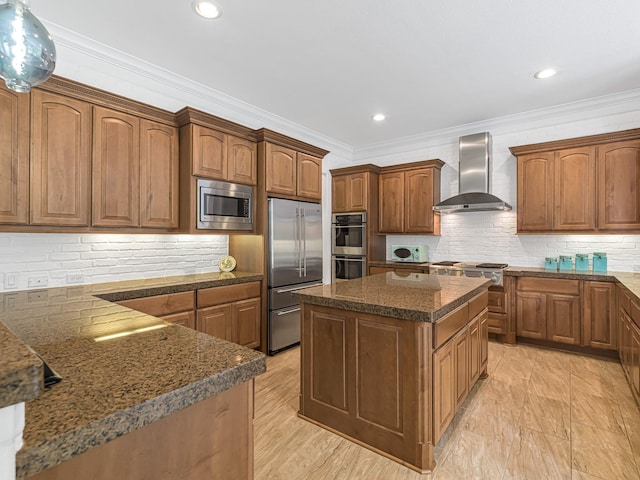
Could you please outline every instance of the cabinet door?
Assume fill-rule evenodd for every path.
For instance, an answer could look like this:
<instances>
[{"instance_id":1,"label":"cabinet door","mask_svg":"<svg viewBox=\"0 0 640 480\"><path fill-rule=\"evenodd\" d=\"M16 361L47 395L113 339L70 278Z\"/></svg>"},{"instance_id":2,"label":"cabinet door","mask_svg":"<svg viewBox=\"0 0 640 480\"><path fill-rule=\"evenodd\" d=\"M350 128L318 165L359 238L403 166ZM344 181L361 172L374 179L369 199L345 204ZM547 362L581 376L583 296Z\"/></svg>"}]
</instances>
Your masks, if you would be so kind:
<instances>
[{"instance_id":1,"label":"cabinet door","mask_svg":"<svg viewBox=\"0 0 640 480\"><path fill-rule=\"evenodd\" d=\"M140 170L140 199L141 213L140 226L152 228L165 228L169 229L178 227L179 152L178 139L178 132L176 128L147 120L141 120Z\"/></svg>"},{"instance_id":2,"label":"cabinet door","mask_svg":"<svg viewBox=\"0 0 640 480\"><path fill-rule=\"evenodd\" d=\"M630 320L631 339L630 346L630 360L629 377L631 385L636 395L640 395L640 331L633 321Z\"/></svg>"},{"instance_id":3,"label":"cabinet door","mask_svg":"<svg viewBox=\"0 0 640 480\"><path fill-rule=\"evenodd\" d=\"M595 146L558 151L555 152L554 165L554 203L553 226L554 230L571 230L575 231L595 229L595 214L596 210L595 179L596 163Z\"/></svg>"},{"instance_id":4,"label":"cabinet door","mask_svg":"<svg viewBox=\"0 0 640 480\"><path fill-rule=\"evenodd\" d=\"M617 350L617 340L616 303L615 299L616 289L616 284L612 283L602 282L584 281L583 306L583 345L610 350Z\"/></svg>"},{"instance_id":5,"label":"cabinet door","mask_svg":"<svg viewBox=\"0 0 640 480\"><path fill-rule=\"evenodd\" d=\"M234 342L249 348L256 348L260 346L260 321L261 317L260 298L254 298L236 302L233 304L232 327L232 332L231 337Z\"/></svg>"},{"instance_id":6,"label":"cabinet door","mask_svg":"<svg viewBox=\"0 0 640 480\"><path fill-rule=\"evenodd\" d=\"M301 153L297 153L297 196L315 200L321 200L322 196L322 159Z\"/></svg>"},{"instance_id":7,"label":"cabinet door","mask_svg":"<svg viewBox=\"0 0 640 480\"><path fill-rule=\"evenodd\" d=\"M266 190L270 193L277 193L295 196L297 188L296 180L297 178L297 151L269 143L265 143L266 179Z\"/></svg>"},{"instance_id":8,"label":"cabinet door","mask_svg":"<svg viewBox=\"0 0 640 480\"><path fill-rule=\"evenodd\" d=\"M480 361L481 363L480 350L481 339L480 324L479 320L482 314L476 316L469 325L469 386L474 385L480 374Z\"/></svg>"},{"instance_id":9,"label":"cabinet door","mask_svg":"<svg viewBox=\"0 0 640 480\"><path fill-rule=\"evenodd\" d=\"M347 176L348 181L347 196L347 206L350 211L366 211L368 208L369 184L369 172L362 172Z\"/></svg>"},{"instance_id":10,"label":"cabinet door","mask_svg":"<svg viewBox=\"0 0 640 480\"><path fill-rule=\"evenodd\" d=\"M225 340L232 341L232 304L225 304L216 306L199 309L197 310L196 325L197 330Z\"/></svg>"},{"instance_id":11,"label":"cabinet door","mask_svg":"<svg viewBox=\"0 0 640 480\"><path fill-rule=\"evenodd\" d=\"M405 217L404 232L409 233L434 233L434 214L433 210L434 202L434 170L429 168L412 170L405 173Z\"/></svg>"},{"instance_id":12,"label":"cabinet door","mask_svg":"<svg viewBox=\"0 0 640 480\"><path fill-rule=\"evenodd\" d=\"M184 312L158 317L168 322L174 323L180 325L193 329L195 329L196 324L195 319L195 315L193 311L188 312Z\"/></svg>"},{"instance_id":13,"label":"cabinet door","mask_svg":"<svg viewBox=\"0 0 640 480\"><path fill-rule=\"evenodd\" d=\"M455 362L454 357L453 342L450 341L433 353L433 443L436 444L455 415Z\"/></svg>"},{"instance_id":14,"label":"cabinet door","mask_svg":"<svg viewBox=\"0 0 640 480\"><path fill-rule=\"evenodd\" d=\"M26 224L28 220L29 206L28 202L29 194L29 118L30 98L28 94L14 92L4 87L0 87L0 140L0 224Z\"/></svg>"},{"instance_id":15,"label":"cabinet door","mask_svg":"<svg viewBox=\"0 0 640 480\"><path fill-rule=\"evenodd\" d=\"M227 176L227 155L226 134L211 129L197 125L192 125L191 135L192 147L192 169L193 175L208 178L220 180L226 180Z\"/></svg>"},{"instance_id":16,"label":"cabinet door","mask_svg":"<svg viewBox=\"0 0 640 480\"><path fill-rule=\"evenodd\" d=\"M379 233L400 233L404 232L404 172L392 172L379 175Z\"/></svg>"},{"instance_id":17,"label":"cabinet door","mask_svg":"<svg viewBox=\"0 0 640 480\"><path fill-rule=\"evenodd\" d=\"M349 175L338 175L332 177L332 212L336 213L349 212L349 207L348 199L349 191L348 193Z\"/></svg>"},{"instance_id":18,"label":"cabinet door","mask_svg":"<svg viewBox=\"0 0 640 480\"><path fill-rule=\"evenodd\" d=\"M517 217L518 231L551 231L553 226L553 164L554 152L533 154L518 157L517 190Z\"/></svg>"},{"instance_id":19,"label":"cabinet door","mask_svg":"<svg viewBox=\"0 0 640 480\"><path fill-rule=\"evenodd\" d=\"M489 315L487 311L481 315L479 322L480 336L480 365L479 370L481 375L486 371L488 363L488 344L489 322Z\"/></svg>"},{"instance_id":20,"label":"cabinet door","mask_svg":"<svg viewBox=\"0 0 640 480\"><path fill-rule=\"evenodd\" d=\"M631 319L624 310L620 309L619 312L619 333L618 337L619 341L619 355L622 367L628 377L630 378L631 354L632 333L631 328Z\"/></svg>"},{"instance_id":21,"label":"cabinet door","mask_svg":"<svg viewBox=\"0 0 640 480\"><path fill-rule=\"evenodd\" d=\"M85 102L38 90L32 91L31 144L31 175L30 198L31 223L38 225L89 226L90 198L91 110L91 105Z\"/></svg>"},{"instance_id":22,"label":"cabinet door","mask_svg":"<svg viewBox=\"0 0 640 480\"><path fill-rule=\"evenodd\" d=\"M546 339L547 315L546 294L538 292L524 292L516 291L516 332L518 336L539 339Z\"/></svg>"},{"instance_id":23,"label":"cabinet door","mask_svg":"<svg viewBox=\"0 0 640 480\"><path fill-rule=\"evenodd\" d=\"M580 297L572 295L554 294L547 294L547 334L546 338L551 341L576 345L580 345L581 341L581 331L580 326L581 322L580 301Z\"/></svg>"},{"instance_id":24,"label":"cabinet door","mask_svg":"<svg viewBox=\"0 0 640 480\"><path fill-rule=\"evenodd\" d=\"M598 230L640 230L640 140L613 143L599 146L598 147Z\"/></svg>"},{"instance_id":25,"label":"cabinet door","mask_svg":"<svg viewBox=\"0 0 640 480\"><path fill-rule=\"evenodd\" d=\"M469 342L470 342L468 329L464 328L461 332L457 334L453 341L453 346L455 361L455 412L460 407L466 398L469 392L470 364L469 354L470 348Z\"/></svg>"},{"instance_id":26,"label":"cabinet door","mask_svg":"<svg viewBox=\"0 0 640 480\"><path fill-rule=\"evenodd\" d=\"M227 179L231 182L252 185L257 185L257 147L255 142L229 135L227 137Z\"/></svg>"},{"instance_id":27,"label":"cabinet door","mask_svg":"<svg viewBox=\"0 0 640 480\"><path fill-rule=\"evenodd\" d=\"M135 116L99 107L94 107L93 149L92 164L92 207L93 211L92 222L93 226L114 227L139 227L139 212L140 184L139 180L140 158L140 120Z\"/></svg>"}]
</instances>

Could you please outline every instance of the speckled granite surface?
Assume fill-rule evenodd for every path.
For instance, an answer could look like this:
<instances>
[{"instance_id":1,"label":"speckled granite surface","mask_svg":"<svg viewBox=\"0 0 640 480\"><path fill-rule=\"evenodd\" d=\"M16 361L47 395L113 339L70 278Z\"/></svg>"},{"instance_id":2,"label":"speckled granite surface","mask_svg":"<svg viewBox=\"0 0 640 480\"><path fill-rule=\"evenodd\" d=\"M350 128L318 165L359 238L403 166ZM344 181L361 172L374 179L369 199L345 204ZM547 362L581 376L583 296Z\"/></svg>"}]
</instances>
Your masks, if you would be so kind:
<instances>
[{"instance_id":1,"label":"speckled granite surface","mask_svg":"<svg viewBox=\"0 0 640 480\"><path fill-rule=\"evenodd\" d=\"M30 400L38 396L43 388L40 383L42 364L38 358L12 333L0 322L0 408Z\"/></svg>"},{"instance_id":2,"label":"speckled granite surface","mask_svg":"<svg viewBox=\"0 0 640 480\"><path fill-rule=\"evenodd\" d=\"M487 279L433 275L413 273L408 276L400 276L390 272L337 283L308 288L296 292L299 301L320 305L416 321L433 322L450 312L489 286L491 282Z\"/></svg>"},{"instance_id":3,"label":"speckled granite surface","mask_svg":"<svg viewBox=\"0 0 640 480\"><path fill-rule=\"evenodd\" d=\"M44 391L39 397L27 402L24 446L16 456L18 479L24 478L218 393L263 373L267 367L262 353L179 326L107 301L181 291L188 285L193 289L259 280L262 275L235 273L229 274L210 274L17 292L0 294L0 305L4 306L0 319L12 334L37 352L63 377L63 381ZM98 337L123 332L131 334L97 342Z\"/></svg>"}]
</instances>

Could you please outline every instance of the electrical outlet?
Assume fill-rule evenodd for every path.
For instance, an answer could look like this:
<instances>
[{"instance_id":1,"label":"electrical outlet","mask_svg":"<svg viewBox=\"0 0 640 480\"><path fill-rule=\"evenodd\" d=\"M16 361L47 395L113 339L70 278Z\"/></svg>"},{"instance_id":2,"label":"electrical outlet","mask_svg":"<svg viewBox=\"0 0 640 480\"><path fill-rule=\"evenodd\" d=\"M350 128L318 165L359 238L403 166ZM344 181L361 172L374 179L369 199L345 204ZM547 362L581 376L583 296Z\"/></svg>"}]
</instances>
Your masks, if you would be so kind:
<instances>
[{"instance_id":1,"label":"electrical outlet","mask_svg":"<svg viewBox=\"0 0 640 480\"><path fill-rule=\"evenodd\" d=\"M82 274L67 274L66 278L67 284L76 284L84 282L84 275Z\"/></svg>"},{"instance_id":2,"label":"electrical outlet","mask_svg":"<svg viewBox=\"0 0 640 480\"><path fill-rule=\"evenodd\" d=\"M634 264L633 267L633 271L636 272L640 272L640 264Z\"/></svg>"},{"instance_id":3,"label":"electrical outlet","mask_svg":"<svg viewBox=\"0 0 640 480\"><path fill-rule=\"evenodd\" d=\"M28 287L31 288L46 287L48 284L48 276L42 275L37 275L39 276L34 276L28 277Z\"/></svg>"},{"instance_id":4,"label":"electrical outlet","mask_svg":"<svg viewBox=\"0 0 640 480\"><path fill-rule=\"evenodd\" d=\"M4 288L8 290L11 289L16 289L18 286L18 279L19 275L16 273L8 273L5 275L4 282Z\"/></svg>"},{"instance_id":5,"label":"electrical outlet","mask_svg":"<svg viewBox=\"0 0 640 480\"><path fill-rule=\"evenodd\" d=\"M39 291L29 292L27 296L29 303L33 303L47 300L48 296L47 291L42 290L44 291Z\"/></svg>"}]
</instances>

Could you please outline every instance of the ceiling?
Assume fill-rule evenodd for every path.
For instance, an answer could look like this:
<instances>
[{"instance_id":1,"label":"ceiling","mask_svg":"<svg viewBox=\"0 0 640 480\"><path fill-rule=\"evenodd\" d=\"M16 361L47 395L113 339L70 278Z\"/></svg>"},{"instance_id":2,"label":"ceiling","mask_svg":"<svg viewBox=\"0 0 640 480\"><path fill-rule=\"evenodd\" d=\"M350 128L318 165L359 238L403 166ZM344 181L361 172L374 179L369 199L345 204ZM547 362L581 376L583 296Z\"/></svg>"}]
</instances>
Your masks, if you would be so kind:
<instances>
[{"instance_id":1,"label":"ceiling","mask_svg":"<svg viewBox=\"0 0 640 480\"><path fill-rule=\"evenodd\" d=\"M406 0L399 2L372 0L269 0L216 0L224 14L217 20L204 20L194 14L190 0L111 0L105 3L82 0L30 0L32 11L40 18L117 49L356 148L479 121L640 88L640 3L636 0L484 0ZM559 74L547 80L534 80L533 73L551 65ZM370 116L383 111L388 119L376 124Z\"/></svg>"}]
</instances>

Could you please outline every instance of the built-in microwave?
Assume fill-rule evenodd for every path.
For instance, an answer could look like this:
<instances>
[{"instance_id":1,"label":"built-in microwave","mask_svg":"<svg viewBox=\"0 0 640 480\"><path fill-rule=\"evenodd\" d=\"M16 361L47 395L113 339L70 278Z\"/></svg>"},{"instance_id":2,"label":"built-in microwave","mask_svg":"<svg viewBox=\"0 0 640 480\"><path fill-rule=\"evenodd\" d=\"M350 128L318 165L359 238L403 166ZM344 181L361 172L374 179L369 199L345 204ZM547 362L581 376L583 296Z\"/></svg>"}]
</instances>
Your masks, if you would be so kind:
<instances>
[{"instance_id":1,"label":"built-in microwave","mask_svg":"<svg viewBox=\"0 0 640 480\"><path fill-rule=\"evenodd\" d=\"M253 230L253 186L203 179L197 179L197 190L198 194L197 209L197 229L210 230Z\"/></svg>"}]
</instances>

